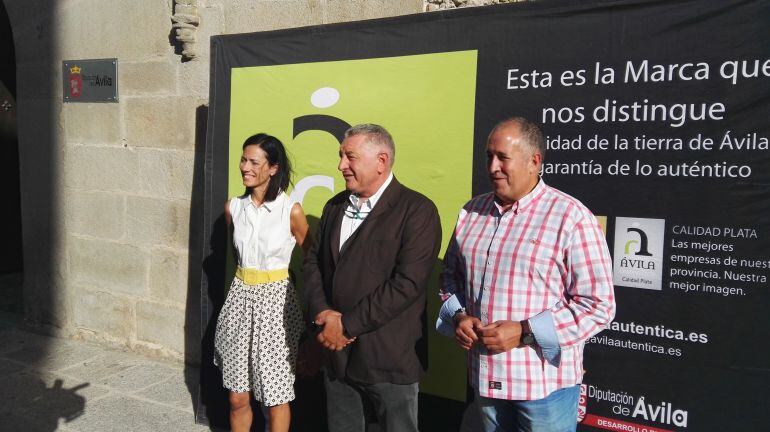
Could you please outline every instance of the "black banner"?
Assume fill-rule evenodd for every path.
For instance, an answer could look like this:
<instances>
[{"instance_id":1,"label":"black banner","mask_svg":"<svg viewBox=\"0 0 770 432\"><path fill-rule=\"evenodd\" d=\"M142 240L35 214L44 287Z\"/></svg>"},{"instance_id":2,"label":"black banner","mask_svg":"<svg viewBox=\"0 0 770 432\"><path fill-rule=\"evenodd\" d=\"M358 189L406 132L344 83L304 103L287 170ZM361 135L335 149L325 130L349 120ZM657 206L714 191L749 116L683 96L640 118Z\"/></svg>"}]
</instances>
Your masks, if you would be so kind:
<instances>
[{"instance_id":1,"label":"black banner","mask_svg":"<svg viewBox=\"0 0 770 432\"><path fill-rule=\"evenodd\" d=\"M203 286L204 297L225 285L223 235L214 235L224 200L236 190L239 178L231 182L232 157L246 133L271 132L286 142L298 165L297 190L311 217L334 190L337 144L342 125L370 122L385 124L394 134L398 148L396 175L438 203L446 238L462 202L489 189L485 164L485 140L494 123L515 114L541 123L548 144L543 171L544 181L582 200L603 222L613 259L617 315L611 327L587 341L580 430L669 431L770 430L770 400L762 391L770 386L769 301L767 278L770 274L770 35L770 1L545 1L438 12L398 18L213 38L211 92L207 146L205 234L212 240ZM440 402L462 399L466 374L462 354L430 329L431 344L429 374L421 389ZM293 92L306 92L311 103L292 105ZM203 319L209 320L218 305L210 302ZM428 322L435 320L438 302L433 299ZM429 419L421 420L425 430L433 430Z\"/></svg>"}]
</instances>

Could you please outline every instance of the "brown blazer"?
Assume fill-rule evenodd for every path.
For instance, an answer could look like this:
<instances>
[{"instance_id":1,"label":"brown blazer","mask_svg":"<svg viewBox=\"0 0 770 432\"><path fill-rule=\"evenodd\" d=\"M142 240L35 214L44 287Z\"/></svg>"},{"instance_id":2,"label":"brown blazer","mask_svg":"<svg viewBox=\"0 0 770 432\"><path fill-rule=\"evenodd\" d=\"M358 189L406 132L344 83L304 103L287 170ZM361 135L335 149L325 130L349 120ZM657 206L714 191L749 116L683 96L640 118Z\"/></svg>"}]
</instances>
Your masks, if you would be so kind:
<instances>
[{"instance_id":1,"label":"brown blazer","mask_svg":"<svg viewBox=\"0 0 770 432\"><path fill-rule=\"evenodd\" d=\"M430 275L436 264L441 240L441 231L438 213L434 203L424 196L403 186L394 178L384 192L372 211L339 251L342 216L349 202L347 191L338 194L325 204L319 225L317 239L304 261L304 295L310 320L324 309L335 309L343 314L342 320L346 333L357 340L340 352L326 352L327 372L338 378L345 377L363 383L381 383L410 384L419 381L427 366L424 318L426 306L426 290Z\"/></svg>"}]
</instances>

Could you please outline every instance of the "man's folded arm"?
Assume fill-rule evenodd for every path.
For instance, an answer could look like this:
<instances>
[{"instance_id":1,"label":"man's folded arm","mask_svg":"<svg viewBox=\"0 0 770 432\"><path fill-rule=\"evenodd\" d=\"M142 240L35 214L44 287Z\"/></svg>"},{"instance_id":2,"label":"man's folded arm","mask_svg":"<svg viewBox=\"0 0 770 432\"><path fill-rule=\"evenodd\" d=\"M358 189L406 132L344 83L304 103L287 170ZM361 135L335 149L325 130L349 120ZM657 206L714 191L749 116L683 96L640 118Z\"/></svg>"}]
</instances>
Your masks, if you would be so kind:
<instances>
[{"instance_id":1,"label":"man's folded arm","mask_svg":"<svg viewBox=\"0 0 770 432\"><path fill-rule=\"evenodd\" d=\"M596 219L591 214L577 223L568 247L567 266L568 275L565 293L566 301L558 303L550 312L559 344L562 349L580 344L606 327L613 318L615 313L614 289L612 275L611 259L604 236Z\"/></svg>"}]
</instances>

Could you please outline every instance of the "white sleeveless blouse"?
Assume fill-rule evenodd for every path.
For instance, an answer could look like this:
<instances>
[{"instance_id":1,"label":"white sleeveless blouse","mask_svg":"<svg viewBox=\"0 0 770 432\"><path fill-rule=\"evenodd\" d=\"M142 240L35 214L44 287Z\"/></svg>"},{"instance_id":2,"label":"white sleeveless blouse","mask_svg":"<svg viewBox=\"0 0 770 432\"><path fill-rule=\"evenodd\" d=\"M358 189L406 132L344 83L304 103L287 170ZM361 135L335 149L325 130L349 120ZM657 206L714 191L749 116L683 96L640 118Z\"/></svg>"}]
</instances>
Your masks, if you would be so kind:
<instances>
[{"instance_id":1,"label":"white sleeveless blouse","mask_svg":"<svg viewBox=\"0 0 770 432\"><path fill-rule=\"evenodd\" d=\"M229 205L233 226L233 242L237 253L238 265L244 268L250 268L263 271L284 269L288 268L294 246L296 241L291 232L290 219L291 209L294 203L285 193L281 192L274 201L262 203L258 208L248 195L232 198Z\"/></svg>"}]
</instances>

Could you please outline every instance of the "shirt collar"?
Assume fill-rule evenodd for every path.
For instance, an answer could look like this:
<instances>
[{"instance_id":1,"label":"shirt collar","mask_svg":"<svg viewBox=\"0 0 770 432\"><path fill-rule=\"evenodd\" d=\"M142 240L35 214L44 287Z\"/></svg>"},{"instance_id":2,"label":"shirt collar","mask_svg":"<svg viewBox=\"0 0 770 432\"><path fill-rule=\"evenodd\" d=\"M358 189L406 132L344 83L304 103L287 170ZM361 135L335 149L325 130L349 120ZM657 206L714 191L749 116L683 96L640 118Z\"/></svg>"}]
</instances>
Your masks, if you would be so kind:
<instances>
[{"instance_id":1,"label":"shirt collar","mask_svg":"<svg viewBox=\"0 0 770 432\"><path fill-rule=\"evenodd\" d=\"M515 215L522 211L526 209L528 205L536 200L545 190L546 186L542 178L539 178L537 183L533 190L526 195L515 202L513 204L510 210L513 210ZM503 207L498 201L495 196L493 202L499 214L504 214Z\"/></svg>"},{"instance_id":2,"label":"shirt collar","mask_svg":"<svg viewBox=\"0 0 770 432\"><path fill-rule=\"evenodd\" d=\"M285 195L283 191L280 191L277 196L275 200L271 201L267 201L263 202L259 207L252 200L250 195L247 195L248 203L257 210L258 209L264 207L268 212L272 212L273 209Z\"/></svg>"},{"instance_id":3,"label":"shirt collar","mask_svg":"<svg viewBox=\"0 0 770 432\"><path fill-rule=\"evenodd\" d=\"M354 207L358 209L362 209L362 207L367 207L371 211L381 197L385 190L392 181L394 177L392 171L386 180L380 187L375 194L370 197L360 206L360 199L357 194L351 193L349 197L349 201Z\"/></svg>"}]
</instances>

